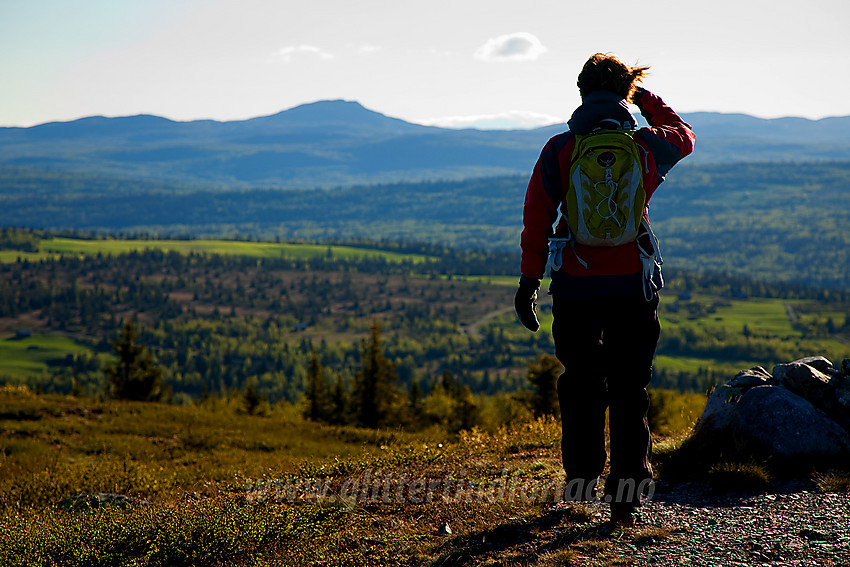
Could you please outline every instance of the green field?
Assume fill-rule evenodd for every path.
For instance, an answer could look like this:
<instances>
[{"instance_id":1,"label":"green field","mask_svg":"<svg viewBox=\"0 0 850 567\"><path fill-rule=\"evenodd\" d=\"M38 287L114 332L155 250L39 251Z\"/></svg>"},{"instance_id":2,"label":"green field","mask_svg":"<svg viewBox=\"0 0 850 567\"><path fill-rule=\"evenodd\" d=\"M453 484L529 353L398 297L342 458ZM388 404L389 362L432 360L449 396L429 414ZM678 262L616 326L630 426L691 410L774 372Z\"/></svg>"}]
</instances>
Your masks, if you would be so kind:
<instances>
[{"instance_id":1,"label":"green field","mask_svg":"<svg viewBox=\"0 0 850 567\"><path fill-rule=\"evenodd\" d=\"M723 329L740 331L746 326L752 333L782 337L799 337L801 333L793 329L786 305L791 303L787 300L758 298L738 299L717 298L701 295L695 295L688 303L702 306L693 314L685 308L675 315L669 313L662 317L662 324L687 326L693 325L707 329ZM665 297L663 302L675 301L675 298Z\"/></svg>"},{"instance_id":2,"label":"green field","mask_svg":"<svg viewBox=\"0 0 850 567\"><path fill-rule=\"evenodd\" d=\"M104 239L79 239L55 237L41 240L39 252L24 252L12 250L0 250L0 261L5 263L14 262L19 258L33 261L61 255L115 255L152 249L185 254L211 254L265 258L284 258L302 260L317 258L334 258L348 260L356 260L381 258L389 262L407 262L420 263L431 258L422 254L408 254L349 246L317 244L233 241L227 240L154 240Z\"/></svg>"},{"instance_id":3,"label":"green field","mask_svg":"<svg viewBox=\"0 0 850 567\"><path fill-rule=\"evenodd\" d=\"M715 359L678 356L674 357L660 354L654 358L654 369L661 370L692 373L690 374L696 374L701 370L709 369L726 374L730 379L737 374L740 370L763 364L751 361L722 361Z\"/></svg>"},{"instance_id":4,"label":"green field","mask_svg":"<svg viewBox=\"0 0 850 567\"><path fill-rule=\"evenodd\" d=\"M747 357L730 358L713 356L669 355L663 353L656 357L656 368L670 371L695 373L707 369L729 373L730 378L738 370L758 365L771 369L771 365L810 355L822 355L837 363L850 354L850 346L835 335L816 336L807 333L794 321L802 318L796 313L800 309L806 309L808 318L832 316L838 320L843 317L843 313L831 311L829 306L810 301L755 297L734 299L697 293L685 300L672 293L663 294L659 312L662 326L662 343L665 335L685 336L704 345L714 342L717 348L733 343L750 346L753 353L763 352L782 353L778 359L752 354Z\"/></svg>"},{"instance_id":5,"label":"green field","mask_svg":"<svg viewBox=\"0 0 850 567\"><path fill-rule=\"evenodd\" d=\"M89 352L90 348L62 335L39 335L20 338L12 335L0 338L0 377L9 378L30 378L48 374L52 361L62 361L67 357Z\"/></svg>"}]
</instances>

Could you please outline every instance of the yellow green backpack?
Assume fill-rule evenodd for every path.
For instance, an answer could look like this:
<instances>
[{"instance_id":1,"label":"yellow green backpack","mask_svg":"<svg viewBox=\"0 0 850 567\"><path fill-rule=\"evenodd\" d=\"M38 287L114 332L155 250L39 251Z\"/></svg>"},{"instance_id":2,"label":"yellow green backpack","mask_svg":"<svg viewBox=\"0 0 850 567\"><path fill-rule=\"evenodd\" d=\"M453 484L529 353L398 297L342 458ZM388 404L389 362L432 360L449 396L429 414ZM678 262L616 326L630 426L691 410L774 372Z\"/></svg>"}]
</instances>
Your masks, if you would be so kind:
<instances>
[{"instance_id":1,"label":"yellow green backpack","mask_svg":"<svg viewBox=\"0 0 850 567\"><path fill-rule=\"evenodd\" d=\"M572 237L577 243L593 246L617 246L636 240L646 205L646 195L644 190L640 151L634 141L632 130L600 130L588 134L576 135L575 147L573 152L569 187L565 196L568 226Z\"/></svg>"}]
</instances>

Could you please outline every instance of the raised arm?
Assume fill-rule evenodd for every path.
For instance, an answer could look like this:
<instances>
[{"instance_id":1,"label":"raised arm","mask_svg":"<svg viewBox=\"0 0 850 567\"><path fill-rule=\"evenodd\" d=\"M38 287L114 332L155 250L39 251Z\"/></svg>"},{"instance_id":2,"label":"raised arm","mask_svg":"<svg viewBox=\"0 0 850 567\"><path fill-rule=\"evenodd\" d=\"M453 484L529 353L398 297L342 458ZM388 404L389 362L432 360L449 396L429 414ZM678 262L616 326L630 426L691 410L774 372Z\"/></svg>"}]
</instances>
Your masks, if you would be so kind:
<instances>
[{"instance_id":1,"label":"raised arm","mask_svg":"<svg viewBox=\"0 0 850 567\"><path fill-rule=\"evenodd\" d=\"M662 179L675 164L693 151L695 138L692 128L658 96L645 89L638 87L631 99L638 107L649 124L649 128L642 128L636 133L636 137L644 142L655 158L658 174Z\"/></svg>"}]
</instances>

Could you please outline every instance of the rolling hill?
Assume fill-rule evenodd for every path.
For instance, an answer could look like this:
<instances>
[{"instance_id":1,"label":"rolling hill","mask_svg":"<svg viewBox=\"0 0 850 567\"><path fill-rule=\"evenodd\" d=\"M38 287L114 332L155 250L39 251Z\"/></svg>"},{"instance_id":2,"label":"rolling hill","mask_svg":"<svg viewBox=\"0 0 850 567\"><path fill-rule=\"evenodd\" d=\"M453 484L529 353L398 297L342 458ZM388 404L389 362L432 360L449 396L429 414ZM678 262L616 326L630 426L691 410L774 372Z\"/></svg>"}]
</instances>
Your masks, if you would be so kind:
<instances>
[{"instance_id":1,"label":"rolling hill","mask_svg":"<svg viewBox=\"0 0 850 567\"><path fill-rule=\"evenodd\" d=\"M21 166L118 177L237 187L311 188L407 181L459 179L509 174L528 174L542 146L553 135L565 129L563 124L528 130L455 130L413 124L369 110L356 102L336 100L302 105L273 115L240 121L222 122L208 120L179 122L148 115L111 118L90 117L68 122L54 122L26 128L0 128L0 165ZM684 115L698 134L698 151L688 159L690 163L833 160L844 159L850 152L850 116L813 121L799 118L765 120L744 115L705 113Z\"/></svg>"}]
</instances>

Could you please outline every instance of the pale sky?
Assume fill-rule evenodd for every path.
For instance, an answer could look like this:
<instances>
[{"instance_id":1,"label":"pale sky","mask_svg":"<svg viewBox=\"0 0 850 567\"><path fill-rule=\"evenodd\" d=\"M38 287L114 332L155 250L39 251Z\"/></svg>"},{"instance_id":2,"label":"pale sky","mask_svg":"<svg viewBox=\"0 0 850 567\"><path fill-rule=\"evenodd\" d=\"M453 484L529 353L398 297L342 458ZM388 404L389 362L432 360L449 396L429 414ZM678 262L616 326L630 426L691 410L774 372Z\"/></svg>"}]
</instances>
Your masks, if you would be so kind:
<instances>
[{"instance_id":1,"label":"pale sky","mask_svg":"<svg viewBox=\"0 0 850 567\"><path fill-rule=\"evenodd\" d=\"M391 0L0 0L0 126L24 126L93 115L122 116L144 113L180 120L206 119L233 120L272 114L304 103L328 99L356 100L372 110L413 122L460 125L487 117L532 125L565 120L580 102L574 80L586 58L596 52L610 52L631 64L651 65L651 75L644 84L680 112L706 111L741 112L761 117L798 116L813 118L850 115L850 2L843 0L772 1L752 0L707 0L699 2L663 0L587 2L560 0L430 0L426 2Z\"/></svg>"}]
</instances>

